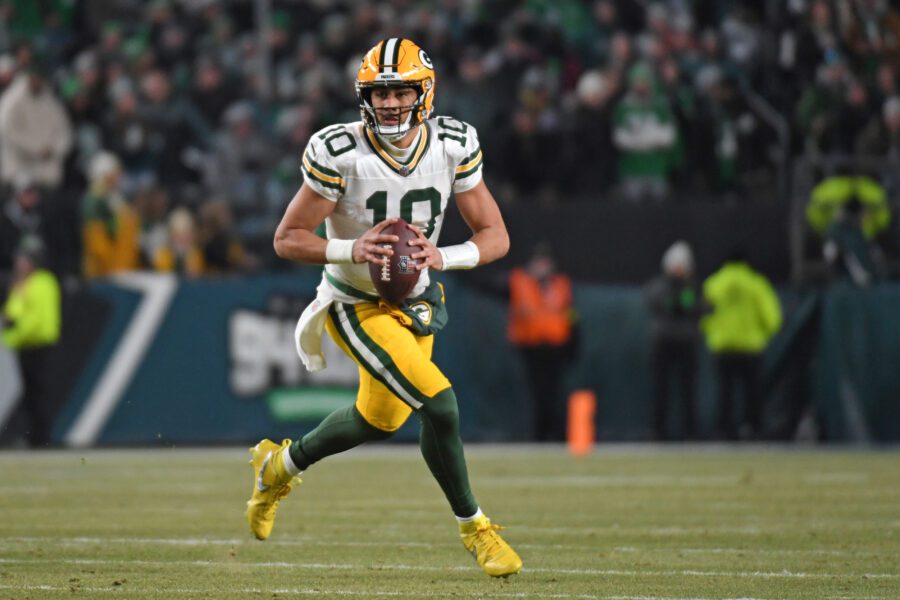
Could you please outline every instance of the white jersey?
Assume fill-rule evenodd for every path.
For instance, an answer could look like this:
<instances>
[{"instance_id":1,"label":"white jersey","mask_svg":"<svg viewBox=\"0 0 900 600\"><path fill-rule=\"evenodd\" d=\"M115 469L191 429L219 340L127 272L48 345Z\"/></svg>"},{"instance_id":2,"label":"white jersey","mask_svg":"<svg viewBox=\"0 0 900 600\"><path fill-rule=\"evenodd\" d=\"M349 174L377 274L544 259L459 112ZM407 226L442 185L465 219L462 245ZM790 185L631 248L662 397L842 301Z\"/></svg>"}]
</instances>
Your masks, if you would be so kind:
<instances>
[{"instance_id":1,"label":"white jersey","mask_svg":"<svg viewBox=\"0 0 900 600\"><path fill-rule=\"evenodd\" d=\"M385 218L400 217L419 228L436 246L450 194L470 190L482 180L482 155L475 127L444 116L427 120L417 143L403 164L383 148L383 142L360 122L335 125L317 132L310 140L301 160L306 184L322 196L336 203L334 211L326 220L327 239L354 239ZM345 294L347 285L368 295L377 295L369 274L368 263L358 264L329 264L324 267L331 285ZM411 295L421 294L429 283L429 275L425 269Z\"/></svg>"}]
</instances>

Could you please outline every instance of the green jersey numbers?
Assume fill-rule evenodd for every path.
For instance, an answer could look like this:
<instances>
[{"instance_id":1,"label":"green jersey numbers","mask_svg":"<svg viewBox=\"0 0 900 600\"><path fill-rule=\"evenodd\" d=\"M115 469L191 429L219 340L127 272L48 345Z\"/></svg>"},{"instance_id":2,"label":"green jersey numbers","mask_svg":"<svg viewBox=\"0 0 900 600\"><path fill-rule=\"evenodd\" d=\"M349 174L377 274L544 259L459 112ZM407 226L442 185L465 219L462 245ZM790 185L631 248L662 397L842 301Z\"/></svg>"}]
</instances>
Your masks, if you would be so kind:
<instances>
[{"instance_id":1,"label":"green jersey numbers","mask_svg":"<svg viewBox=\"0 0 900 600\"><path fill-rule=\"evenodd\" d=\"M430 215L423 233L426 238L430 238L433 232L437 218L441 213L441 193L433 187L422 189L409 190L400 198L399 214L388 215L388 193L384 191L375 192L368 197L365 203L366 209L372 211L373 225L378 223L389 217L398 216L409 223L413 223L413 216L414 204L423 203L430 209Z\"/></svg>"},{"instance_id":2,"label":"green jersey numbers","mask_svg":"<svg viewBox=\"0 0 900 600\"><path fill-rule=\"evenodd\" d=\"M333 158L352 150L356 147L356 142L354 138L346 129L343 125L338 125L327 129L317 136L320 139L324 140L324 144L329 153Z\"/></svg>"},{"instance_id":3,"label":"green jersey numbers","mask_svg":"<svg viewBox=\"0 0 900 600\"><path fill-rule=\"evenodd\" d=\"M461 146L466 146L466 135L468 131L468 125L455 119L448 117L438 117L437 120L439 132L438 133L438 139L442 140L449 139L458 142Z\"/></svg>"},{"instance_id":4,"label":"green jersey numbers","mask_svg":"<svg viewBox=\"0 0 900 600\"><path fill-rule=\"evenodd\" d=\"M437 244L445 218L444 212L453 195L471 190L482 181L482 157L476 127L445 115L428 120L406 152L398 153L361 122L335 124L313 134L303 157L304 185L336 205L325 221L327 239L349 240L358 238L374 225L392 217L401 218L419 228L427 239ZM368 294L377 295L367 264L326 264L326 272L336 280ZM428 286L429 278L426 270L412 295L420 293Z\"/></svg>"}]
</instances>

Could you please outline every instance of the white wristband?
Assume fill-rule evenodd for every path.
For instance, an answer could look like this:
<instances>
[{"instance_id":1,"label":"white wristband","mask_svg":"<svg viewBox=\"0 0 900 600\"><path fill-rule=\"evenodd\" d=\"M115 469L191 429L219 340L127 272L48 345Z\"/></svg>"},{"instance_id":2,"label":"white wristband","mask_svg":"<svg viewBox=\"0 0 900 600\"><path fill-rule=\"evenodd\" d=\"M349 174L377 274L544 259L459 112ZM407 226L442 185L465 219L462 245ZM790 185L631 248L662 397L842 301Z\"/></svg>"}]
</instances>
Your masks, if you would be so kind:
<instances>
[{"instance_id":1,"label":"white wristband","mask_svg":"<svg viewBox=\"0 0 900 600\"><path fill-rule=\"evenodd\" d=\"M348 264L353 263L352 253L355 240L328 239L325 252L327 262L333 264Z\"/></svg>"},{"instance_id":2,"label":"white wristband","mask_svg":"<svg viewBox=\"0 0 900 600\"><path fill-rule=\"evenodd\" d=\"M470 269L478 265L480 258L480 252L477 245L473 241L468 241L462 244L439 248L437 249L441 255L443 264L441 271L451 270Z\"/></svg>"}]
</instances>

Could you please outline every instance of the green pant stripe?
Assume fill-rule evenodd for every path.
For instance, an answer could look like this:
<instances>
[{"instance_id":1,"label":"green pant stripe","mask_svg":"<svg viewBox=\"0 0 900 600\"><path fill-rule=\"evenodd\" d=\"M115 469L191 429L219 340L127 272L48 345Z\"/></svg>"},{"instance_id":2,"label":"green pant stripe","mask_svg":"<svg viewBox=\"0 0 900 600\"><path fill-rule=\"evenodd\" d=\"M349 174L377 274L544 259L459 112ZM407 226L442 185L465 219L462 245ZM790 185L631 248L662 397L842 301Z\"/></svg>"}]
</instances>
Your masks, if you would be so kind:
<instances>
[{"instance_id":1,"label":"green pant stripe","mask_svg":"<svg viewBox=\"0 0 900 600\"><path fill-rule=\"evenodd\" d=\"M345 330L345 325L337 311L338 302L334 302L329 312L335 324L337 331L344 343L350 350L353 355L367 371L371 375L377 380L386 386L390 388L389 384L377 369L370 365L366 359L354 346Z\"/></svg>"},{"instance_id":2,"label":"green pant stripe","mask_svg":"<svg viewBox=\"0 0 900 600\"><path fill-rule=\"evenodd\" d=\"M413 383L408 380L385 349L372 339L363 328L354 309L346 311L353 332L370 352L374 354L385 367L393 380L395 380L402 390L420 405L424 396ZM391 386L393 392L395 386ZM402 398L402 394L396 394Z\"/></svg>"},{"instance_id":3,"label":"green pant stripe","mask_svg":"<svg viewBox=\"0 0 900 600\"><path fill-rule=\"evenodd\" d=\"M402 374L385 351L366 335L362 328L353 308L347 309L339 302L335 302L332 306L332 316L338 331L347 346L366 371L383 384L402 400L414 409L421 408L422 402L418 399L422 395Z\"/></svg>"}]
</instances>

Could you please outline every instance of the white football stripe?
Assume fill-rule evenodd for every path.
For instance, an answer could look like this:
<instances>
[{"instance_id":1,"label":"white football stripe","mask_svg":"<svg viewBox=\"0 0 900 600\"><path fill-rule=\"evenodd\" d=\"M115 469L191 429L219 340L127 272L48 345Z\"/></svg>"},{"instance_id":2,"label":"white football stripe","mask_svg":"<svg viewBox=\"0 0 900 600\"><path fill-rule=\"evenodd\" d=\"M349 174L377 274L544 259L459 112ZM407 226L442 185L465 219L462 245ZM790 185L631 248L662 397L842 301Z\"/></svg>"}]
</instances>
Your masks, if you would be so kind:
<instances>
[{"instance_id":1,"label":"white football stripe","mask_svg":"<svg viewBox=\"0 0 900 600\"><path fill-rule=\"evenodd\" d=\"M844 577L860 577L872 579L900 579L900 573L872 573L794 572L786 570L775 572L745 571L659 570L597 569L577 569L541 568L524 568L529 573L563 574L576 575L637 577L685 577L785 579L812 579ZM51 564L97 565L174 566L207 567L233 569L240 566L251 568L269 568L311 570L359 570L374 566L369 564L337 563L313 563L274 561L252 562L222 562L206 560L175 560L171 561L130 559L68 559L0 558L0 564ZM450 571L470 571L473 567L459 567L394 564L376 564L379 570L438 572Z\"/></svg>"},{"instance_id":2,"label":"white football stripe","mask_svg":"<svg viewBox=\"0 0 900 600\"><path fill-rule=\"evenodd\" d=\"M338 324L355 350L362 356L366 363L382 376L389 386L391 391L415 409L421 408L422 403L412 397L394 377L388 369L358 336L349 322L346 311L341 303L335 303L335 307L339 317Z\"/></svg>"},{"instance_id":3,"label":"white football stripe","mask_svg":"<svg viewBox=\"0 0 900 600\"><path fill-rule=\"evenodd\" d=\"M714 554L792 555L803 556L810 555L833 556L866 556L870 557L895 556L893 551L869 551L850 549L788 549L715 547L707 548L677 547L661 548L644 548L632 546L616 546L559 544L517 543L516 548L543 549L586 549L619 553L665 554L669 553ZM259 546L255 540L236 538L139 538L117 537L63 537L19 536L0 538L0 548L16 548L23 544L51 544L60 546L98 545L109 544L183 546L238 546L242 545ZM322 547L365 547L384 548L388 547L447 548L459 546L454 542L441 543L400 541L388 539L381 541L328 541L314 538L295 537L290 540L267 540L267 545L293 547L313 546Z\"/></svg>"}]
</instances>

